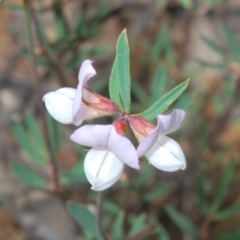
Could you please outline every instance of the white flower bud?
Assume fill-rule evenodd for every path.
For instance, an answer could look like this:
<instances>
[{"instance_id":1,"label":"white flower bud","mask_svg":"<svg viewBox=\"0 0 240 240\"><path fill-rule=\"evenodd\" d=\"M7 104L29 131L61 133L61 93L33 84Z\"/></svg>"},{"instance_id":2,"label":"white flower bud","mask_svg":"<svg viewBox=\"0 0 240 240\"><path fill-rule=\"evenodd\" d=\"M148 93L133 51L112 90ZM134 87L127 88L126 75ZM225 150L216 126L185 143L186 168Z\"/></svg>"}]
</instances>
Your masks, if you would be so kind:
<instances>
[{"instance_id":1,"label":"white flower bud","mask_svg":"<svg viewBox=\"0 0 240 240\"><path fill-rule=\"evenodd\" d=\"M86 176L88 180L91 184L92 185L91 189L97 191L101 191L106 189L113 185L120 177L122 173L123 167L123 162L118 159L113 153L113 152L106 148L100 147L95 147L90 150L87 154L84 161L84 168Z\"/></svg>"},{"instance_id":2,"label":"white flower bud","mask_svg":"<svg viewBox=\"0 0 240 240\"><path fill-rule=\"evenodd\" d=\"M166 136L162 136L157 139L157 140L153 147L146 153L146 156L150 163L157 168L164 171L171 172L176 171L182 169L182 170L186 168L186 162L184 154L181 148L177 142L170 138Z\"/></svg>"},{"instance_id":3,"label":"white flower bud","mask_svg":"<svg viewBox=\"0 0 240 240\"><path fill-rule=\"evenodd\" d=\"M73 88L69 88L65 87L67 88L63 88L56 90L58 91L48 93L43 96L43 100L49 113L53 118L61 123L65 124L69 124L72 123L72 109L73 101L76 91L77 90Z\"/></svg>"}]
</instances>

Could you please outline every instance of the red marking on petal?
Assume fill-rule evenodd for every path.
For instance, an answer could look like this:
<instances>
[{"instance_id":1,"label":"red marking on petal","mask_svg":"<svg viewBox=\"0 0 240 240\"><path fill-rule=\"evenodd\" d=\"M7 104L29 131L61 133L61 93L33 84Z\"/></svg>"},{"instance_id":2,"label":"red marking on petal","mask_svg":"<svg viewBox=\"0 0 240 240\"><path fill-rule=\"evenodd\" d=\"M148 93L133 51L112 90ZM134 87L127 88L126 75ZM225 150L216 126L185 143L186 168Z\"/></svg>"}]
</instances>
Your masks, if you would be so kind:
<instances>
[{"instance_id":1,"label":"red marking on petal","mask_svg":"<svg viewBox=\"0 0 240 240\"><path fill-rule=\"evenodd\" d=\"M106 114L110 115L113 114L122 114L122 112L118 106L114 102L109 99L104 97L93 91L85 87L84 90L87 91L88 91L88 99L83 99L83 102L89 107L93 108L101 114L103 112ZM94 101L91 101L91 97L92 99ZM99 101L96 101L97 100Z\"/></svg>"},{"instance_id":2,"label":"red marking on petal","mask_svg":"<svg viewBox=\"0 0 240 240\"><path fill-rule=\"evenodd\" d=\"M126 134L127 128L127 123L125 118L120 118L122 119L115 120L113 123L113 124L115 128L117 133L119 133L119 134L124 136Z\"/></svg>"},{"instance_id":3,"label":"red marking on petal","mask_svg":"<svg viewBox=\"0 0 240 240\"><path fill-rule=\"evenodd\" d=\"M147 137L150 134L156 129L156 126L151 123L145 119L139 116L130 115L129 114L128 119L130 126L138 140L140 141Z\"/></svg>"}]
</instances>

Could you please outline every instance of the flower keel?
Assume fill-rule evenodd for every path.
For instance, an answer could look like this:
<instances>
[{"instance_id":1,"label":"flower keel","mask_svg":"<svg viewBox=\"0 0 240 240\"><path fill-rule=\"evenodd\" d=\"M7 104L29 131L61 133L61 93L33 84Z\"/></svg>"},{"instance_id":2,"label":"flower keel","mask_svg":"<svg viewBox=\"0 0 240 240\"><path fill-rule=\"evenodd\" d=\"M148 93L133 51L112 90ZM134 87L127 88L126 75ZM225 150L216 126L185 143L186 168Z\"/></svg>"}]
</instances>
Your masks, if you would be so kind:
<instances>
[{"instance_id":1,"label":"flower keel","mask_svg":"<svg viewBox=\"0 0 240 240\"><path fill-rule=\"evenodd\" d=\"M113 185L120 177L122 173L123 169L123 162L118 159L111 151L105 148L99 147L95 147L97 148L92 148L87 154L84 161L84 168L86 176L88 180L91 184L92 185L91 189L97 191L101 191L106 189Z\"/></svg>"}]
</instances>

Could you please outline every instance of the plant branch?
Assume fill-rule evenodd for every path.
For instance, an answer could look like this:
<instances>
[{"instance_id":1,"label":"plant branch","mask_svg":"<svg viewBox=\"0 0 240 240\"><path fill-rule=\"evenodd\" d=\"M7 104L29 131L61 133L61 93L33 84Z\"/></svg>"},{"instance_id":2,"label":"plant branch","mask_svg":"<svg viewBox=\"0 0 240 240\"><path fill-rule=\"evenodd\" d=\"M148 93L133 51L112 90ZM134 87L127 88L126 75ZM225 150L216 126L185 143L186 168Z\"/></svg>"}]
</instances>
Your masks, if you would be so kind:
<instances>
[{"instance_id":1,"label":"plant branch","mask_svg":"<svg viewBox=\"0 0 240 240\"><path fill-rule=\"evenodd\" d=\"M40 28L36 14L31 2L29 2L29 12L31 17L33 21L34 26L36 31L36 34L37 38L42 50L46 56L51 66L55 71L57 75L59 80L63 86L67 85L67 81L64 72L62 71L62 67L59 61L60 60L56 58L52 52L52 51L47 45L44 41L43 37L42 36Z\"/></svg>"},{"instance_id":2,"label":"plant branch","mask_svg":"<svg viewBox=\"0 0 240 240\"><path fill-rule=\"evenodd\" d=\"M31 61L31 64L32 78L34 82L36 94L36 99L38 108L39 108L41 119L42 124L43 134L45 141L50 157L49 163L50 181L51 186L53 191L55 192L59 192L60 188L59 187L58 174L58 170L56 162L53 151L51 147L50 140L48 132L48 128L46 120L46 116L44 106L42 99L41 87L41 83L36 70L37 65L36 64L36 58L34 52L34 44L33 39L31 33L31 26L30 5L30 0L24 0L24 9L25 13L26 23L29 45L29 49Z\"/></svg>"},{"instance_id":3,"label":"plant branch","mask_svg":"<svg viewBox=\"0 0 240 240\"><path fill-rule=\"evenodd\" d=\"M108 238L106 236L102 227L102 209L104 196L104 192L102 191L100 192L99 193L97 199L96 208L97 206L97 225L98 231L103 240L108 240Z\"/></svg>"}]
</instances>

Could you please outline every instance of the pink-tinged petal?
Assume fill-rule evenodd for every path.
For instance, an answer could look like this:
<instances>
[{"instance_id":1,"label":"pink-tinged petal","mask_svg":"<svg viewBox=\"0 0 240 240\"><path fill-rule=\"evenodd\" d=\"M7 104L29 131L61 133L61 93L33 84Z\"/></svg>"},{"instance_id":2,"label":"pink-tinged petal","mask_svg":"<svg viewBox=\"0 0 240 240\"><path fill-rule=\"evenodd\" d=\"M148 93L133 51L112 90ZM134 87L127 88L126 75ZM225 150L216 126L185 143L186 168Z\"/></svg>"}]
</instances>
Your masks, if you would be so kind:
<instances>
[{"instance_id":1,"label":"pink-tinged petal","mask_svg":"<svg viewBox=\"0 0 240 240\"><path fill-rule=\"evenodd\" d=\"M123 162L131 167L136 169L140 169L138 156L135 148L129 139L117 133L114 127L112 127L109 138L108 147L116 156L117 158Z\"/></svg>"},{"instance_id":2,"label":"pink-tinged petal","mask_svg":"<svg viewBox=\"0 0 240 240\"><path fill-rule=\"evenodd\" d=\"M93 61L89 60L85 60L82 64L78 75L79 84L81 81L83 85L81 86L85 86L88 80L96 74L96 72L92 65Z\"/></svg>"},{"instance_id":3,"label":"pink-tinged petal","mask_svg":"<svg viewBox=\"0 0 240 240\"><path fill-rule=\"evenodd\" d=\"M131 128L134 133L135 136L138 140L140 142L144 139L156 129L156 126L151 123L142 117L134 115L129 115L128 118L129 123Z\"/></svg>"},{"instance_id":4,"label":"pink-tinged petal","mask_svg":"<svg viewBox=\"0 0 240 240\"><path fill-rule=\"evenodd\" d=\"M162 135L166 135L175 131L179 129L183 124L186 118L186 113L184 110L176 109L170 114L166 115L158 115L158 123L161 122L161 130L160 134Z\"/></svg>"},{"instance_id":5,"label":"pink-tinged petal","mask_svg":"<svg viewBox=\"0 0 240 240\"><path fill-rule=\"evenodd\" d=\"M145 153L149 151L155 143L159 135L160 129L159 125L160 126L162 125L158 124L158 126L156 130L151 134L147 136L144 140L140 142L138 147L137 149L137 153L139 158L143 156L144 154L145 156Z\"/></svg>"},{"instance_id":6,"label":"pink-tinged petal","mask_svg":"<svg viewBox=\"0 0 240 240\"><path fill-rule=\"evenodd\" d=\"M182 169L182 170L186 168L186 162L184 154L181 148L177 142L170 138L166 136L160 136L154 145L146 154L146 156L150 163L157 168L164 171L171 172L176 171Z\"/></svg>"},{"instance_id":7,"label":"pink-tinged petal","mask_svg":"<svg viewBox=\"0 0 240 240\"><path fill-rule=\"evenodd\" d=\"M104 147L109 149L115 154L117 158L126 164L133 168L139 169L139 162L136 150L130 140L123 136L117 133L113 125L85 125L74 132L70 137L71 140L79 144L90 147Z\"/></svg>"},{"instance_id":8,"label":"pink-tinged petal","mask_svg":"<svg viewBox=\"0 0 240 240\"><path fill-rule=\"evenodd\" d=\"M84 112L82 108L82 100L83 90L84 86L86 86L87 81L96 74L96 72L92 66L92 61L88 60L85 60L83 63L79 72L79 83L76 91L75 98L74 98L72 111L73 123L78 126L79 125L80 125L85 118L81 115L85 113Z\"/></svg>"},{"instance_id":9,"label":"pink-tinged petal","mask_svg":"<svg viewBox=\"0 0 240 240\"><path fill-rule=\"evenodd\" d=\"M82 127L81 127L74 132L70 137L71 140L81 145L89 147L107 147L108 145L109 137L111 130L113 126L111 125L86 125Z\"/></svg>"},{"instance_id":10,"label":"pink-tinged petal","mask_svg":"<svg viewBox=\"0 0 240 240\"><path fill-rule=\"evenodd\" d=\"M175 131L179 129L182 125L186 117L186 112L182 110L176 109L170 114L168 115L158 115L158 124L155 130L144 139L139 145L137 149L138 156L140 157L144 155L147 151L149 151L156 141L158 137Z\"/></svg>"}]
</instances>

